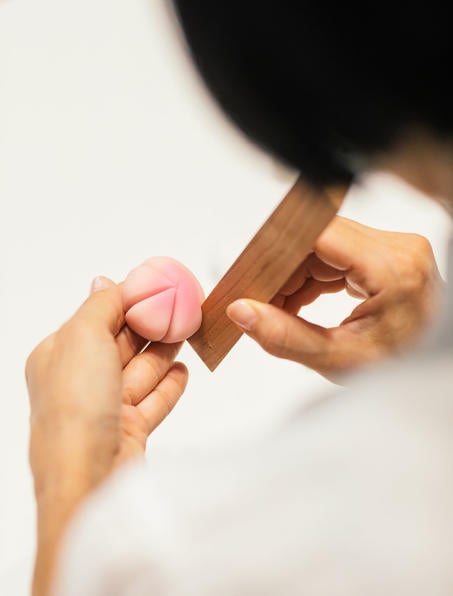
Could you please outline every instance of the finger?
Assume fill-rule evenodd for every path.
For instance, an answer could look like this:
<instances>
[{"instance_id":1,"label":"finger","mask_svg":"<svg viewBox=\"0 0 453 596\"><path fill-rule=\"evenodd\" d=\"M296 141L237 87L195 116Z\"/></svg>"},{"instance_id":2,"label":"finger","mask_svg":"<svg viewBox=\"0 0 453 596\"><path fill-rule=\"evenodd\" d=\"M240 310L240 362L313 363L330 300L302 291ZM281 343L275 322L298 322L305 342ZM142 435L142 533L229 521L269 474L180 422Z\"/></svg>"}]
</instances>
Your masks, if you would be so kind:
<instances>
[{"instance_id":1,"label":"finger","mask_svg":"<svg viewBox=\"0 0 453 596\"><path fill-rule=\"evenodd\" d=\"M366 256L361 249L362 244L374 244L375 240L369 236L368 231L371 229L358 224L346 218L336 216L324 230L317 240L314 249L315 254L325 263L337 269L345 271L351 269L356 262L357 256L363 260Z\"/></svg>"},{"instance_id":2,"label":"finger","mask_svg":"<svg viewBox=\"0 0 453 596\"><path fill-rule=\"evenodd\" d=\"M279 308L284 308L286 301L287 297L284 295L280 293L279 293L269 302Z\"/></svg>"},{"instance_id":3,"label":"finger","mask_svg":"<svg viewBox=\"0 0 453 596\"><path fill-rule=\"evenodd\" d=\"M137 409L141 412L146 421L149 434L162 422L173 409L186 388L188 377L188 371L184 364L177 362L171 368L158 385L154 388L152 392L148 395L137 405Z\"/></svg>"},{"instance_id":4,"label":"finger","mask_svg":"<svg viewBox=\"0 0 453 596\"><path fill-rule=\"evenodd\" d=\"M325 282L335 281L344 278L345 272L329 265L322 261L315 253L311 253L289 279L282 288L279 293L286 295L290 295L296 292L305 284L307 280L312 279Z\"/></svg>"},{"instance_id":5,"label":"finger","mask_svg":"<svg viewBox=\"0 0 453 596\"><path fill-rule=\"evenodd\" d=\"M123 374L123 402L132 405L137 405L156 387L165 376L173 364L176 357L182 344L173 344L153 343L144 351L133 358L124 369Z\"/></svg>"},{"instance_id":6,"label":"finger","mask_svg":"<svg viewBox=\"0 0 453 596\"><path fill-rule=\"evenodd\" d=\"M292 295L306 284L308 279L314 278L319 281L335 281L343 277L347 280L346 288L350 294L356 297L365 297L378 293L385 284L388 267L388 255L384 254L382 248L382 237L386 234L386 247L390 242L390 238L394 235L373 229L337 215L317 240L314 250L304 261L282 288L279 293L285 295Z\"/></svg>"},{"instance_id":7,"label":"finger","mask_svg":"<svg viewBox=\"0 0 453 596\"><path fill-rule=\"evenodd\" d=\"M327 227L318 239L314 248L316 254L320 260L334 268L345 272L345 276L350 286L354 288L363 294L370 295L378 293L385 282L385 276L387 268L385 258L382 252L382 233L376 236L376 230L341 217L337 216Z\"/></svg>"},{"instance_id":8,"label":"finger","mask_svg":"<svg viewBox=\"0 0 453 596\"><path fill-rule=\"evenodd\" d=\"M310 278L299 291L289 296L287 296L284 305L284 310L289 313L296 314L300 311L301 307L312 303L320 296L324 294L336 293L344 290L347 284L343 278L335 281L321 282Z\"/></svg>"},{"instance_id":9,"label":"finger","mask_svg":"<svg viewBox=\"0 0 453 596\"><path fill-rule=\"evenodd\" d=\"M123 368L144 348L148 341L134 332L125 324L115 339L119 350L120 358Z\"/></svg>"},{"instance_id":10,"label":"finger","mask_svg":"<svg viewBox=\"0 0 453 596\"><path fill-rule=\"evenodd\" d=\"M78 310L73 318L76 321L87 321L92 329L105 330L116 336L119 332L125 322L120 287L111 280L104 277L97 277L92 284L92 293Z\"/></svg>"},{"instance_id":11,"label":"finger","mask_svg":"<svg viewBox=\"0 0 453 596\"><path fill-rule=\"evenodd\" d=\"M240 300L231 304L227 309L227 316L237 324L251 337L260 344L263 349L273 355L302 362L310 366L312 363L311 359L326 351L329 340L328 329L319 326L308 322L303 319L288 313L272 305L265 304L252 300Z\"/></svg>"},{"instance_id":12,"label":"finger","mask_svg":"<svg viewBox=\"0 0 453 596\"><path fill-rule=\"evenodd\" d=\"M228 307L227 314L235 322L266 351L275 356L295 361L311 368L330 378L347 369L359 360L364 348L363 337L359 334L350 333L347 328L337 327L328 329L311 323L297 316L288 313L272 305L244 299L236 302ZM244 307L248 309L246 313Z\"/></svg>"},{"instance_id":13,"label":"finger","mask_svg":"<svg viewBox=\"0 0 453 596\"><path fill-rule=\"evenodd\" d=\"M125 324L121 329L116 338L117 345L119 350L120 358L123 367L137 354L141 351L148 341L134 332ZM114 286L114 282L105 277L99 276L92 281L90 294ZM119 284L120 289L123 284Z\"/></svg>"}]
</instances>

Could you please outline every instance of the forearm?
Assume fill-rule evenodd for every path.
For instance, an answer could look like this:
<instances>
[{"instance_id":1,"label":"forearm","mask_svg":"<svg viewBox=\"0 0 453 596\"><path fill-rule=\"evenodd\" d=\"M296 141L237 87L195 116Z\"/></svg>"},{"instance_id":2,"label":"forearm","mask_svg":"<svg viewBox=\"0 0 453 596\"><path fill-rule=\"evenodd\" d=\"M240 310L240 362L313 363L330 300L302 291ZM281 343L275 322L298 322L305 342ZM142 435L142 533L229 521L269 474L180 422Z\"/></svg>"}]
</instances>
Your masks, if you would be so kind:
<instances>
[{"instance_id":1,"label":"forearm","mask_svg":"<svg viewBox=\"0 0 453 596\"><path fill-rule=\"evenodd\" d=\"M36 487L37 521L37 548L33 584L33 596L50 596L60 551L62 540L69 521L82 502L96 487L108 472L87 446L91 441L82 433L77 431L76 436L68 432L64 441L53 438L47 449L40 450L45 467L44 479Z\"/></svg>"},{"instance_id":2,"label":"forearm","mask_svg":"<svg viewBox=\"0 0 453 596\"><path fill-rule=\"evenodd\" d=\"M83 497L74 494L63 497L43 499L37 502L37 548L33 581L33 596L49 596L51 592L61 544L63 535L69 521Z\"/></svg>"}]
</instances>

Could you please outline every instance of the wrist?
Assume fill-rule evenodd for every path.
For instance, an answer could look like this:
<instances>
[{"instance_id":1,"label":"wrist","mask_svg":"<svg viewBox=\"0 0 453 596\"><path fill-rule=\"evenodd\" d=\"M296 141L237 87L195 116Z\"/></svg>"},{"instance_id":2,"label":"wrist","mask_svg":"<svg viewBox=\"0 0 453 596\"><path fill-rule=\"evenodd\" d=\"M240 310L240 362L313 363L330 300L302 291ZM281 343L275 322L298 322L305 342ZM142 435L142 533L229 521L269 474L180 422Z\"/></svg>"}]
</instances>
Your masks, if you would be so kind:
<instances>
[{"instance_id":1,"label":"wrist","mask_svg":"<svg viewBox=\"0 0 453 596\"><path fill-rule=\"evenodd\" d=\"M86 486L79 483L71 485L60 483L53 486L48 486L38 494L36 499L37 507L37 545L33 584L33 596L49 596L54 580L64 534L71 519L89 492Z\"/></svg>"},{"instance_id":2,"label":"wrist","mask_svg":"<svg viewBox=\"0 0 453 596\"><path fill-rule=\"evenodd\" d=\"M76 511L94 486L81 467L81 463L69 462L65 468L61 468L52 462L48 462L49 468L35 478L35 486L37 513L37 547L33 586L33 596L46 596L50 593L59 557L61 543L68 524Z\"/></svg>"}]
</instances>

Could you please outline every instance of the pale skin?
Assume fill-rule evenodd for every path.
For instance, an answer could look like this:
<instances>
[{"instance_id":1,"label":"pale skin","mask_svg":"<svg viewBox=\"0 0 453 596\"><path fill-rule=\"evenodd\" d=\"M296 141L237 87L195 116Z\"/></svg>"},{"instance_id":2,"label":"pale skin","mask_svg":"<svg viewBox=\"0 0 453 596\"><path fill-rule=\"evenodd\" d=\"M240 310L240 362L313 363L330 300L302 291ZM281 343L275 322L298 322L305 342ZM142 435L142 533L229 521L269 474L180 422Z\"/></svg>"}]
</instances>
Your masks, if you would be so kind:
<instances>
[{"instance_id":1,"label":"pale skin","mask_svg":"<svg viewBox=\"0 0 453 596\"><path fill-rule=\"evenodd\" d=\"M33 586L33 596L50 596L62 538L68 522L83 500L121 464L133 458L143 457L147 438L173 408L185 389L188 373L183 364L174 362L180 345L155 344L140 355L145 342L125 327L119 286L104 278L97 278L93 292L72 318L37 347L28 359L26 370L31 409L30 461L35 484L38 518L37 552ZM321 236L312 253L283 288L272 306L244 300L252 310L253 319L241 323L251 337L273 354L300 362L332 378L399 351L417 338L436 313L442 284L429 243L419 236L378 231L338 217ZM452 171L453 152L436 151L430 144L413 154L406 147L389 162L393 169L406 172L406 179L411 180L410 172L425 171L424 190L447 198L453 196ZM323 292L336 292L342 289L365 299L339 328L325 329L308 323L296 315L300 307L314 300ZM229 315L234 316L235 306L230 306Z\"/></svg>"}]
</instances>

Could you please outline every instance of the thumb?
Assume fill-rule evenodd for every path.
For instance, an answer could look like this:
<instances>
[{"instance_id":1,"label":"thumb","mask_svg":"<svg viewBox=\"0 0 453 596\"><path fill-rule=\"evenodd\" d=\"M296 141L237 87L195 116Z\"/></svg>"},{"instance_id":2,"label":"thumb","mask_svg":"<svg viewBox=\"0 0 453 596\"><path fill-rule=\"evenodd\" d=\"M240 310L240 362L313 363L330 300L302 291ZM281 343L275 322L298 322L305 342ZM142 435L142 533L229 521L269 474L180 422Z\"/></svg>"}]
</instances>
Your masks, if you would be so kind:
<instances>
[{"instance_id":1,"label":"thumb","mask_svg":"<svg viewBox=\"0 0 453 596\"><path fill-rule=\"evenodd\" d=\"M333 349L334 340L329 329L313 324L295 315L290 314L283 310L273 305L261 303L251 299L242 299L232 303L227 309L227 315L234 322L266 351L275 356L298 362L324 374L336 368L337 363L335 362L337 351Z\"/></svg>"},{"instance_id":2,"label":"thumb","mask_svg":"<svg viewBox=\"0 0 453 596\"><path fill-rule=\"evenodd\" d=\"M99 291L105 290L117 285L112 281L112 280L104 276L98 276L93 279L90 288L90 295L91 295Z\"/></svg>"},{"instance_id":3,"label":"thumb","mask_svg":"<svg viewBox=\"0 0 453 596\"><path fill-rule=\"evenodd\" d=\"M92 328L103 329L108 331L116 336L124 324L124 314L121 293L121 287L107 277L99 276L94 279L91 285L90 295L76 313L75 318L87 322Z\"/></svg>"}]
</instances>

